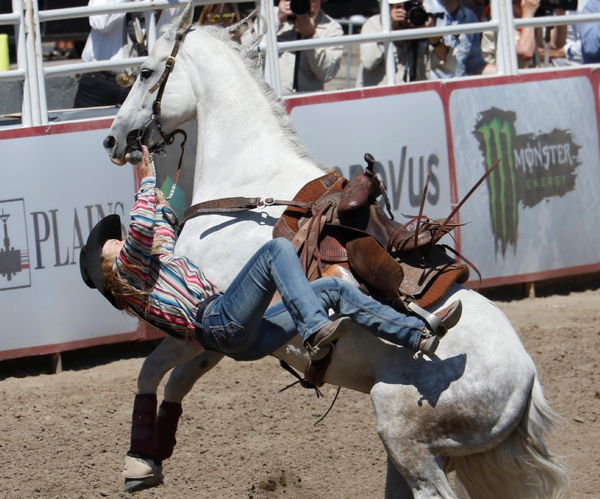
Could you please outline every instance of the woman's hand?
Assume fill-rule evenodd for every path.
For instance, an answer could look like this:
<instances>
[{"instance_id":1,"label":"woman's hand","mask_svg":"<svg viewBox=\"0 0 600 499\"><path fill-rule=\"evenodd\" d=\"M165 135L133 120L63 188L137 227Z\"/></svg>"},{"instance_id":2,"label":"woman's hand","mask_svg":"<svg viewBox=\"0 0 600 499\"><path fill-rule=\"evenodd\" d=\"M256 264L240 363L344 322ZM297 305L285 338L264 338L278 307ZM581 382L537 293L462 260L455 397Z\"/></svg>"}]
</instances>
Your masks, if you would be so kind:
<instances>
[{"instance_id":1,"label":"woman's hand","mask_svg":"<svg viewBox=\"0 0 600 499\"><path fill-rule=\"evenodd\" d=\"M140 165L140 173L142 178L150 176L154 176L154 170L152 165L149 151L146 145L142 145L142 151L143 155L142 157L142 161Z\"/></svg>"},{"instance_id":2,"label":"woman's hand","mask_svg":"<svg viewBox=\"0 0 600 499\"><path fill-rule=\"evenodd\" d=\"M157 202L157 205L168 205L168 202L161 189L157 188L155 190Z\"/></svg>"}]
</instances>

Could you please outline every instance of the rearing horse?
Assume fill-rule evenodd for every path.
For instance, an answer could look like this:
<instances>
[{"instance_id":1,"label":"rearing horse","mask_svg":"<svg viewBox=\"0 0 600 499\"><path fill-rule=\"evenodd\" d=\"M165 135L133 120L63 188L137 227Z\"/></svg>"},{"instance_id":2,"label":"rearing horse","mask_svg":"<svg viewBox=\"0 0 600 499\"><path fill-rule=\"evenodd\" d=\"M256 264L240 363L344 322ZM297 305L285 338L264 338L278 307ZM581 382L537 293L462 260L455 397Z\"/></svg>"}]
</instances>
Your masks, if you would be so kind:
<instances>
[{"instance_id":1,"label":"rearing horse","mask_svg":"<svg viewBox=\"0 0 600 499\"><path fill-rule=\"evenodd\" d=\"M495 305L476 292L456 286L432 308L437 310L451 300L462 299L463 317L441 343L433 359L413 358L410 352L380 340L359 327L339 340L324 381L370 394L375 411L377 430L388 455L386 497L456 498L445 473L456 469L458 479L472 498L546 498L566 496L567 474L561 463L544 445L545 434L555 416L544 400L534 364L507 318ZM190 6L155 44L104 143L113 162L120 165L138 155L136 137L151 147L164 141L156 122L167 135L189 120L197 120L198 128L193 203L223 197L263 195L290 200L305 183L323 174L323 170L309 159L288 125L287 117L240 49L223 30L192 26L192 10ZM283 209L267 206L260 211L202 216L187 223L177 242L176 252L192 259L223 290L258 247L271 238L272 227ZM179 404L200 376L213 367L223 356L167 337L145 361L138 379L138 394L155 394L162 377L174 367L163 394L166 401ZM302 372L308 359L297 335L274 354ZM176 60L163 89L159 116L153 102L168 58L177 42ZM157 484L161 469L148 459L149 467Z\"/></svg>"}]
</instances>

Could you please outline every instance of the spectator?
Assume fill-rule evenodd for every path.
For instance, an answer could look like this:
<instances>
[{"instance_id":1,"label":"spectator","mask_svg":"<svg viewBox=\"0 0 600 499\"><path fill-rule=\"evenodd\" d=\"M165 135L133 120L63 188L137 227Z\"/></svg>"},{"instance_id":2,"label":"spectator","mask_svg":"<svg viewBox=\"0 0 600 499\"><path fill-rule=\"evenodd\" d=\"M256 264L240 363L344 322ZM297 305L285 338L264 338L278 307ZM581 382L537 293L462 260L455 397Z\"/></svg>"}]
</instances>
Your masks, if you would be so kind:
<instances>
[{"instance_id":1,"label":"spectator","mask_svg":"<svg viewBox=\"0 0 600 499\"><path fill-rule=\"evenodd\" d=\"M592 23L579 24L579 30L581 38L582 60L584 64L600 62L600 22L596 22ZM600 0L588 0L585 6L582 10L582 14L600 13Z\"/></svg>"},{"instance_id":2,"label":"spectator","mask_svg":"<svg viewBox=\"0 0 600 499\"><path fill-rule=\"evenodd\" d=\"M423 80L428 79L429 61L428 48L428 40L418 40L393 41L391 48L395 64L395 83ZM385 43L364 43L360 45L360 65L358 76L357 86L374 86L387 84L386 73L386 66ZM405 0L389 0L391 29L398 30L415 28L412 22L408 19ZM362 27L361 34L371 34L383 31L382 15L378 14L369 18ZM434 26L434 20L430 16L423 26Z\"/></svg>"},{"instance_id":3,"label":"spectator","mask_svg":"<svg viewBox=\"0 0 600 499\"><path fill-rule=\"evenodd\" d=\"M339 70L343 53L343 46L324 47L295 52L283 52L280 56L279 61L282 85L284 93L318 91L324 89L324 84L333 79ZM340 25L321 10L321 0L309 0L310 9L307 15L296 15L291 11L290 0L280 0L276 9L276 14L279 25L276 38L280 42L291 41L299 39L322 38L334 37L343 35L343 31Z\"/></svg>"},{"instance_id":4,"label":"spectator","mask_svg":"<svg viewBox=\"0 0 600 499\"><path fill-rule=\"evenodd\" d=\"M82 62L92 62L106 60L117 61L131 57L137 57L146 53L143 36L142 25L143 14L130 15L124 12L119 13L99 14L90 16L90 23L91 29L82 54ZM81 74L75 98L74 107L78 108L82 107L105 106L121 104L125 99L136 77L132 70L124 71L100 71ZM169 23L181 8L164 9L159 12L158 28ZM128 3L136 0L89 0L88 6L97 7ZM133 28L137 22L138 29ZM141 33L143 39L138 39Z\"/></svg>"},{"instance_id":5,"label":"spectator","mask_svg":"<svg viewBox=\"0 0 600 499\"><path fill-rule=\"evenodd\" d=\"M197 22L202 25L207 25L220 26L224 28L227 28L236 23L240 22L241 18L238 8L234 3L225 3L221 4L206 4L203 8ZM241 32L237 30L230 34L231 39L239 43L241 39Z\"/></svg>"},{"instance_id":6,"label":"spectator","mask_svg":"<svg viewBox=\"0 0 600 499\"><path fill-rule=\"evenodd\" d=\"M75 48L75 44L73 40L59 40L55 43L54 47L50 53L48 58L49 60L62 59L73 59L78 58L78 54Z\"/></svg>"},{"instance_id":7,"label":"spectator","mask_svg":"<svg viewBox=\"0 0 600 499\"><path fill-rule=\"evenodd\" d=\"M549 56L553 57L557 55L556 51L564 45L566 38L566 26L560 26L551 29L550 37L546 46L543 40L543 30L532 27L526 27L515 30L515 45L519 68L523 68L539 66L540 62L544 60L546 47L549 51ZM512 0L513 17L518 18L533 18L536 14L540 6L540 0ZM484 32L481 46L485 61L491 64L495 64L496 57L497 33L491 32ZM564 11L556 9L558 13L564 13Z\"/></svg>"},{"instance_id":8,"label":"spectator","mask_svg":"<svg viewBox=\"0 0 600 499\"><path fill-rule=\"evenodd\" d=\"M197 24L206 25L218 25L225 28L230 26L235 23L239 22L241 18L239 11L236 5L232 3L225 3L221 4L206 4L202 10Z\"/></svg>"},{"instance_id":9,"label":"spectator","mask_svg":"<svg viewBox=\"0 0 600 499\"><path fill-rule=\"evenodd\" d=\"M564 47L557 49L555 54L550 54L555 56L553 63L558 66L571 65L578 65L582 63L582 51L580 30L578 25L568 25L567 28L566 39ZM587 3L587 0L578 0L577 10L567 10L565 15L571 15L582 14L584 8Z\"/></svg>"},{"instance_id":10,"label":"spectator","mask_svg":"<svg viewBox=\"0 0 600 499\"><path fill-rule=\"evenodd\" d=\"M457 35L445 35L441 37L433 37L429 39L432 48L431 53L431 64L430 79L441 79L471 75L496 73L495 65L486 63L481 52L481 37L479 33L468 33ZM443 26L472 23L478 21L476 14L462 4L460 0L425 0L424 4L427 11L438 14L437 21L437 26Z\"/></svg>"}]
</instances>

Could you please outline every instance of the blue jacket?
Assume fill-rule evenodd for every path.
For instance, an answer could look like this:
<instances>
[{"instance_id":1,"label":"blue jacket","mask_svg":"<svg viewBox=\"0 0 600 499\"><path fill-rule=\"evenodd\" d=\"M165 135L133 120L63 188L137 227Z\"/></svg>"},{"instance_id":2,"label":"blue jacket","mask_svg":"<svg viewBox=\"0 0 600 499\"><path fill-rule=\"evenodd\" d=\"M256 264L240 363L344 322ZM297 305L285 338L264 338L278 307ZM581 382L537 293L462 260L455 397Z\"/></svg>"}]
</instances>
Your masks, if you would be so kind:
<instances>
[{"instance_id":1,"label":"blue jacket","mask_svg":"<svg viewBox=\"0 0 600 499\"><path fill-rule=\"evenodd\" d=\"M600 22L596 22L594 23L587 23L579 25L582 49L582 63L593 63L600 62ZM600 0L588 0L588 1L581 13L583 14L592 13L600 13Z\"/></svg>"}]
</instances>

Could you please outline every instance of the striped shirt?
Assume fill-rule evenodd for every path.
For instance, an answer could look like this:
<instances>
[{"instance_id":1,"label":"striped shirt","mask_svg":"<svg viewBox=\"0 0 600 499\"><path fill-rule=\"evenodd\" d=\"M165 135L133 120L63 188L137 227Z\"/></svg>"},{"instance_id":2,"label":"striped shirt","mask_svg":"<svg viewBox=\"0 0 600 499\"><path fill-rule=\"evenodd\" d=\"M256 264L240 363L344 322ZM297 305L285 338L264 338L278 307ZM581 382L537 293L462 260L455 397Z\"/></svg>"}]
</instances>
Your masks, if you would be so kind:
<instances>
[{"instance_id":1,"label":"striped shirt","mask_svg":"<svg viewBox=\"0 0 600 499\"><path fill-rule=\"evenodd\" d=\"M131 214L131 218L124 246L115 261L118 276L133 287L148 294L144 297L131 297L128 301L136 315L158 328L171 335L187 341L196 341L194 332L196 323L195 316L200 301L218 292L217 288L188 258L173 255L175 240L175 229L164 215L171 208L164 204L157 205L155 193L155 177L150 176L142 179L136 202Z\"/></svg>"}]
</instances>

